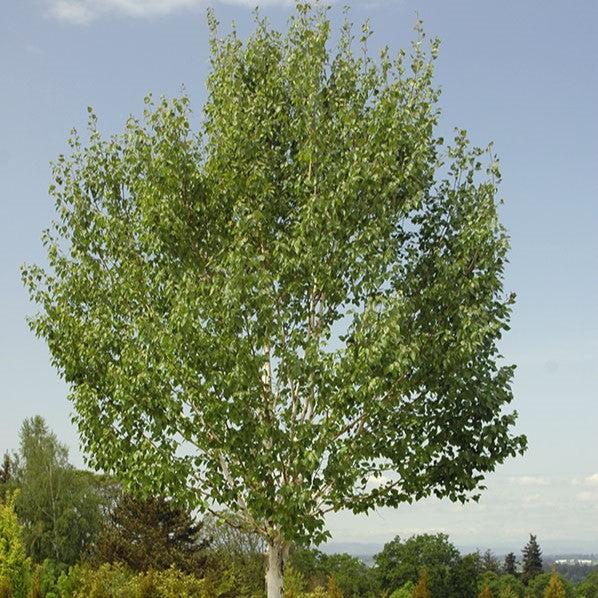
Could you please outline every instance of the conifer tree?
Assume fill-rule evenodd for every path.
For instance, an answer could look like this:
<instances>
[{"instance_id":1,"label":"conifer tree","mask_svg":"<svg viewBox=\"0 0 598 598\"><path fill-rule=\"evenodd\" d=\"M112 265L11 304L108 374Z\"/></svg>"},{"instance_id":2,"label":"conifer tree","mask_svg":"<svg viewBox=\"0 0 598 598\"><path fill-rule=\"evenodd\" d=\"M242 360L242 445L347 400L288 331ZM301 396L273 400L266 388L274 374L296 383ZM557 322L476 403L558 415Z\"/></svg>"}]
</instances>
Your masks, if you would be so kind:
<instances>
[{"instance_id":1,"label":"conifer tree","mask_svg":"<svg viewBox=\"0 0 598 598\"><path fill-rule=\"evenodd\" d=\"M529 541L522 551L523 557L522 566L523 564L522 579L526 584L537 575L543 572L542 553L536 537L536 536L530 533L530 539Z\"/></svg>"},{"instance_id":2,"label":"conifer tree","mask_svg":"<svg viewBox=\"0 0 598 598\"><path fill-rule=\"evenodd\" d=\"M15 463L15 459L10 456L8 452L5 452L3 458L2 465L0 465L0 500L4 500L10 490L14 475Z\"/></svg>"},{"instance_id":3,"label":"conifer tree","mask_svg":"<svg viewBox=\"0 0 598 598\"><path fill-rule=\"evenodd\" d=\"M484 552L481 561L482 569L485 571L491 571L495 573L499 573L500 565L498 560L492 551L489 549Z\"/></svg>"},{"instance_id":4,"label":"conifer tree","mask_svg":"<svg viewBox=\"0 0 598 598\"><path fill-rule=\"evenodd\" d=\"M510 551L505 557L504 565L503 568L503 573L508 574L515 576L517 575L516 562L516 558L514 553Z\"/></svg>"},{"instance_id":5,"label":"conifer tree","mask_svg":"<svg viewBox=\"0 0 598 598\"><path fill-rule=\"evenodd\" d=\"M420 576L418 582L414 588L412 594L412 598L432 598L431 591L430 593L429 586L428 573L426 567L421 570Z\"/></svg>"},{"instance_id":6,"label":"conifer tree","mask_svg":"<svg viewBox=\"0 0 598 598\"><path fill-rule=\"evenodd\" d=\"M336 580L334 576L329 576L327 586L327 594L328 598L343 598L343 593Z\"/></svg>"},{"instance_id":7,"label":"conifer tree","mask_svg":"<svg viewBox=\"0 0 598 598\"><path fill-rule=\"evenodd\" d=\"M174 566L181 571L189 573L198 573L203 568L206 559L205 550L209 544L208 540L201 537L202 525L195 522L191 514L184 509L173 505L163 498L138 499L128 494L123 494L109 515L108 520L99 535L95 548L95 558L100 562L123 562L135 571L162 570Z\"/></svg>"},{"instance_id":8,"label":"conifer tree","mask_svg":"<svg viewBox=\"0 0 598 598\"><path fill-rule=\"evenodd\" d=\"M479 598L494 598L492 591L490 589L489 584L485 583L479 595Z\"/></svg>"},{"instance_id":9,"label":"conifer tree","mask_svg":"<svg viewBox=\"0 0 598 598\"><path fill-rule=\"evenodd\" d=\"M565 588L558 575L556 571L555 567L553 567L549 583L544 593L544 598L566 598L566 593Z\"/></svg>"}]
</instances>

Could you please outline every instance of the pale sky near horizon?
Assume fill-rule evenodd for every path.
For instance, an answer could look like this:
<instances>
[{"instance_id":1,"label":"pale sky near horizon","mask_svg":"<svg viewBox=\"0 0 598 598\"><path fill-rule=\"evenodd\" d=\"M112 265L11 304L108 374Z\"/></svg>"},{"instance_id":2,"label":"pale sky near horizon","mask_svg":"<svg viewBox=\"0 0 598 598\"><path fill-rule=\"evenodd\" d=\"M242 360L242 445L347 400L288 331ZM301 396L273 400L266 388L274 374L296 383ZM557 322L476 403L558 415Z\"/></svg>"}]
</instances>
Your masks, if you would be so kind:
<instances>
[{"instance_id":1,"label":"pale sky near horizon","mask_svg":"<svg viewBox=\"0 0 598 598\"><path fill-rule=\"evenodd\" d=\"M546 551L598 552L598 119L598 3L593 0L570 1L482 2L478 0L374 0L363 2L338 2L331 12L336 23L341 19L340 4L350 4L354 22L369 17L374 34L371 47L387 44L395 50L408 45L417 13L428 33L442 38L436 81L441 86L442 130L449 132L454 125L467 128L474 143L483 144L493 139L502 164L504 205L502 214L513 241L505 287L518 293L510 332L502 345L506 359L517 364L514 407L520 412L518 429L529 436L527 455L509 462L488 478L488 487L479 504L460 506L432 500L393 511L386 509L367 518L341 513L329 519L334 542L383 543L398 534L445 531L457 545L519 551L532 531ZM51 177L48 162L64 150L71 127L84 128L87 105L94 105L105 132L119 131L129 113L140 113L146 91L174 96L184 83L199 114L205 95L204 84L208 69L207 31L203 13L210 3L224 26L234 19L243 35L251 29L251 6L259 3L275 25L283 27L293 7L286 0L208 2L197 0L3 0L0 10L0 281L3 304L0 314L0 452L17 447L18 428L25 417L40 413L70 449L73 462L82 464L64 387L49 364L47 350L28 330L24 317L33 310L20 283L19 264L43 259L39 235L52 216L53 207L46 192Z\"/></svg>"}]
</instances>

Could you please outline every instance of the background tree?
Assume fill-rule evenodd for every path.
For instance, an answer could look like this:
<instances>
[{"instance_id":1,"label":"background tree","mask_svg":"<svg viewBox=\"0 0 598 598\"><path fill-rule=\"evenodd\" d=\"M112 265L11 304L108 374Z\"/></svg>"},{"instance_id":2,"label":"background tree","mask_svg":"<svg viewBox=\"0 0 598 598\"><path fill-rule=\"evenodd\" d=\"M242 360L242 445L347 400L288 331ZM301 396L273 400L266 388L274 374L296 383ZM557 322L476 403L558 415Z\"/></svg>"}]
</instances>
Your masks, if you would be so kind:
<instances>
[{"instance_id":1,"label":"background tree","mask_svg":"<svg viewBox=\"0 0 598 598\"><path fill-rule=\"evenodd\" d=\"M566 594L564 586L562 582L560 581L559 576L553 567L548 585L544 593L544 598L566 598Z\"/></svg>"},{"instance_id":2,"label":"background tree","mask_svg":"<svg viewBox=\"0 0 598 598\"><path fill-rule=\"evenodd\" d=\"M487 549L483 554L481 558L481 567L483 571L491 571L498 574L501 570L500 563L498 559L490 549Z\"/></svg>"},{"instance_id":3,"label":"background tree","mask_svg":"<svg viewBox=\"0 0 598 598\"><path fill-rule=\"evenodd\" d=\"M44 237L50 267L24 267L24 281L41 311L30 321L34 331L48 342L53 362L68 383L82 442L93 466L118 475L132 490L172 497L257 533L268 543L268 595L281 596L283 568L290 544L325 540L325 513L347 509L359 514L380 506L394 507L432 494L462 501L479 496L485 474L526 447L524 439L511 433L516 415L505 409L511 400L512 366L501 364L497 343L507 328L513 298L502 291L509 242L497 214L498 166L492 155L471 147L463 130L448 147L436 133L438 92L431 82L438 41L427 46L421 31L410 54L368 56L366 26L358 53L351 26L346 23L333 47L327 10L300 3L285 35L258 19L256 30L244 44L234 32L222 37L211 17L212 68L201 134L191 132L187 98L148 104L143 120L130 119L123 134L104 140L91 113L89 142L72 137L70 157L60 156L54 167L55 226Z\"/></svg>"},{"instance_id":4,"label":"background tree","mask_svg":"<svg viewBox=\"0 0 598 598\"><path fill-rule=\"evenodd\" d=\"M546 598L546 594L551 583L552 573L542 573L535 576L529 583L526 589L526 596L528 595L532 598ZM557 573L555 573L557 580L564 590L564 594L565 598L579 598L578 593L572 583L564 579Z\"/></svg>"},{"instance_id":5,"label":"background tree","mask_svg":"<svg viewBox=\"0 0 598 598\"><path fill-rule=\"evenodd\" d=\"M453 570L460 564L460 553L449 541L447 535L443 534L432 535L428 534L414 536L403 542L398 536L393 540L385 545L382 551L374 557L382 590L392 591L400 587L408 581L417 582L422 568L425 568L430 589L433 595L440 595L446 597L458 596L453 585Z\"/></svg>"},{"instance_id":6,"label":"background tree","mask_svg":"<svg viewBox=\"0 0 598 598\"><path fill-rule=\"evenodd\" d=\"M31 560L26 554L22 536L22 531L14 510L14 496L10 496L6 502L0 502L0 593L8 598L26 598L31 584Z\"/></svg>"},{"instance_id":7,"label":"background tree","mask_svg":"<svg viewBox=\"0 0 598 598\"><path fill-rule=\"evenodd\" d=\"M515 555L512 551L505 556L503 567L503 573L515 576L517 575L517 564Z\"/></svg>"},{"instance_id":8,"label":"background tree","mask_svg":"<svg viewBox=\"0 0 598 598\"><path fill-rule=\"evenodd\" d=\"M578 592L585 598L598 598L598 569L597 569L580 582L577 587Z\"/></svg>"},{"instance_id":9,"label":"background tree","mask_svg":"<svg viewBox=\"0 0 598 598\"><path fill-rule=\"evenodd\" d=\"M96 535L100 524L100 498L92 475L87 472L77 471L68 461L68 450L48 428L42 417L36 416L24 421L20 431L20 444L18 466L15 473L15 483L20 489L14 506L23 525L25 544L29 555L39 564L47 557L62 564L74 564Z\"/></svg>"},{"instance_id":10,"label":"background tree","mask_svg":"<svg viewBox=\"0 0 598 598\"><path fill-rule=\"evenodd\" d=\"M202 535L202 525L196 522L189 512L160 497L138 499L124 492L110 513L95 543L94 557L97 562L124 563L134 571L163 570L173 566L182 572L201 574L206 562L206 549L209 545L209 540Z\"/></svg>"},{"instance_id":11,"label":"background tree","mask_svg":"<svg viewBox=\"0 0 598 598\"><path fill-rule=\"evenodd\" d=\"M536 576L543 572L542 552L538 543L535 535L530 534L530 538L522 552L522 580L527 584Z\"/></svg>"},{"instance_id":12,"label":"background tree","mask_svg":"<svg viewBox=\"0 0 598 598\"><path fill-rule=\"evenodd\" d=\"M238 528L223 523L208 515L203 521L204 536L210 539L210 546L207 552L207 569L216 574L224 575L231 571L235 573L236 587L240 594L244 593L251 596L263 593L263 580L265 544L262 538L256 534L245 532ZM297 569L299 574L303 574L304 569Z\"/></svg>"},{"instance_id":13,"label":"background tree","mask_svg":"<svg viewBox=\"0 0 598 598\"><path fill-rule=\"evenodd\" d=\"M16 463L15 457L10 455L8 452L5 452L0 467L0 501L3 501L13 489L14 474Z\"/></svg>"},{"instance_id":14,"label":"background tree","mask_svg":"<svg viewBox=\"0 0 598 598\"><path fill-rule=\"evenodd\" d=\"M477 598L478 592L478 580L483 571L481 562L481 558L478 552L465 555L451 568L451 581L450 585L452 598Z\"/></svg>"},{"instance_id":15,"label":"background tree","mask_svg":"<svg viewBox=\"0 0 598 598\"><path fill-rule=\"evenodd\" d=\"M420 573L417 583L413 589L412 598L432 598L432 592L430 591L428 577L427 569L423 568Z\"/></svg>"},{"instance_id":16,"label":"background tree","mask_svg":"<svg viewBox=\"0 0 598 598\"><path fill-rule=\"evenodd\" d=\"M479 598L494 598L494 596L488 584L484 584L479 594Z\"/></svg>"}]
</instances>

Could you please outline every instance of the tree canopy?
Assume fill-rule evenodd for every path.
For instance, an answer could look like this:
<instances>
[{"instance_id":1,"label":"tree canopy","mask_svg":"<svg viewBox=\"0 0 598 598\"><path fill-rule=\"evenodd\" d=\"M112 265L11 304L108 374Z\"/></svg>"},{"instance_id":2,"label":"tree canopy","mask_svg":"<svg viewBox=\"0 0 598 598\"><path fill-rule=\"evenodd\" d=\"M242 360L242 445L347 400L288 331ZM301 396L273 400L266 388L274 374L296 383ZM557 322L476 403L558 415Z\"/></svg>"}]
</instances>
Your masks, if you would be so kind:
<instances>
[{"instance_id":1,"label":"tree canopy","mask_svg":"<svg viewBox=\"0 0 598 598\"><path fill-rule=\"evenodd\" d=\"M188 97L155 102L148 96L143 119L129 118L123 133L104 139L90 108L88 140L72 134L69 155L55 161L51 188L58 218L43 237L50 266L25 266L22 276L40 312L31 319L32 330L47 341L54 364L68 383L82 442L92 465L119 476L132 490L171 497L260 534L270 544L275 566L285 559L289 543L325 540L324 514L346 508L358 513L434 495L462 501L479 496L485 473L525 448L525 439L512 433L516 414L509 411L513 366L503 363L497 345L508 324L513 297L502 289L509 242L497 212L498 163L491 151L471 147L462 129L448 145L436 133L439 111L432 72L439 41L428 42L420 26L410 53L368 55L368 26L357 39L348 20L333 46L328 11L300 3L284 34L257 17L255 31L244 43L235 32L223 36L211 15L211 70L201 129L192 130Z\"/></svg>"},{"instance_id":2,"label":"tree canopy","mask_svg":"<svg viewBox=\"0 0 598 598\"><path fill-rule=\"evenodd\" d=\"M101 497L93 476L90 472L78 471L68 461L68 450L48 428L42 416L35 416L24 421L20 433L20 447L13 482L19 489L15 504L16 511L23 525L23 533L27 551L37 563L49 557L58 563L71 564L76 562L94 537L100 526L100 511Z\"/></svg>"}]
</instances>

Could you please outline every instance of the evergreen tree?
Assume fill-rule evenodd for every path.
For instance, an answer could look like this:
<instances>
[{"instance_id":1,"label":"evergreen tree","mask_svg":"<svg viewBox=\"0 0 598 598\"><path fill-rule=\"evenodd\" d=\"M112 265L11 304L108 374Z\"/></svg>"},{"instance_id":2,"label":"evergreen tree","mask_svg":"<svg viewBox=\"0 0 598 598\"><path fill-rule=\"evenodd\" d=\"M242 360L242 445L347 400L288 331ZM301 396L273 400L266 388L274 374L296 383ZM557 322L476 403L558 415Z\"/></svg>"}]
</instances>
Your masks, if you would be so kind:
<instances>
[{"instance_id":1,"label":"evergreen tree","mask_svg":"<svg viewBox=\"0 0 598 598\"><path fill-rule=\"evenodd\" d=\"M206 558L205 551L210 542L201 537L202 525L197 523L188 511L173 504L161 497L138 499L128 494L123 494L109 514L108 519L101 531L96 542L94 554L96 560L100 562L123 562L135 571L162 570L174 566L181 571L189 573L197 573L204 567Z\"/></svg>"},{"instance_id":2,"label":"evergreen tree","mask_svg":"<svg viewBox=\"0 0 598 598\"><path fill-rule=\"evenodd\" d=\"M327 594L328 598L343 598L343 593L336 580L334 576L330 576L328 579L327 588Z\"/></svg>"},{"instance_id":3,"label":"evergreen tree","mask_svg":"<svg viewBox=\"0 0 598 598\"><path fill-rule=\"evenodd\" d=\"M420 573L419 579L417 585L413 588L412 598L432 598L432 595L429 589L429 585L427 569L423 568Z\"/></svg>"},{"instance_id":4,"label":"evergreen tree","mask_svg":"<svg viewBox=\"0 0 598 598\"><path fill-rule=\"evenodd\" d=\"M505 557L503 568L503 573L512 575L516 577L517 573L516 558L514 553L510 552Z\"/></svg>"},{"instance_id":5,"label":"evergreen tree","mask_svg":"<svg viewBox=\"0 0 598 598\"><path fill-rule=\"evenodd\" d=\"M482 571L491 571L495 573L499 573L500 569L500 564L496 556L489 549L484 552L481 561Z\"/></svg>"},{"instance_id":6,"label":"evergreen tree","mask_svg":"<svg viewBox=\"0 0 598 598\"><path fill-rule=\"evenodd\" d=\"M15 462L15 458L10 456L8 452L5 452L2 463L0 466L0 500L4 500L11 488L11 483L14 477Z\"/></svg>"},{"instance_id":7,"label":"evergreen tree","mask_svg":"<svg viewBox=\"0 0 598 598\"><path fill-rule=\"evenodd\" d=\"M544 593L544 598L566 598L566 593L565 588L560 579L557 573L555 568L553 567L549 583Z\"/></svg>"},{"instance_id":8,"label":"evergreen tree","mask_svg":"<svg viewBox=\"0 0 598 598\"><path fill-rule=\"evenodd\" d=\"M487 583L485 583L479 595L479 598L494 598L493 594L489 587Z\"/></svg>"},{"instance_id":9,"label":"evergreen tree","mask_svg":"<svg viewBox=\"0 0 598 598\"><path fill-rule=\"evenodd\" d=\"M524 548L522 553L523 555L522 566L523 564L522 576L523 580L526 584L537 575L543 572L542 553L535 535L530 534L530 540Z\"/></svg>"}]
</instances>

